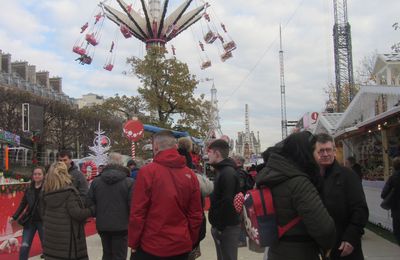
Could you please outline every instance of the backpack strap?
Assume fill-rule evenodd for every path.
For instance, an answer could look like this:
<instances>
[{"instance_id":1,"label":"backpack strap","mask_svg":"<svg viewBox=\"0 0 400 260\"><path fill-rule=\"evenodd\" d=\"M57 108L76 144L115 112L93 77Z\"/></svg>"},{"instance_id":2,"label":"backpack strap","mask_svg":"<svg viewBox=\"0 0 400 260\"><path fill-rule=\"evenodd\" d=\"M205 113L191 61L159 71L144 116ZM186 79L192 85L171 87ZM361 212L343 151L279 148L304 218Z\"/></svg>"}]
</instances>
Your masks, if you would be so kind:
<instances>
[{"instance_id":1,"label":"backpack strap","mask_svg":"<svg viewBox=\"0 0 400 260\"><path fill-rule=\"evenodd\" d=\"M301 221L301 217L298 216L290 221L286 225L282 226L278 226L278 237L281 238L286 232L292 228Z\"/></svg>"}]
</instances>

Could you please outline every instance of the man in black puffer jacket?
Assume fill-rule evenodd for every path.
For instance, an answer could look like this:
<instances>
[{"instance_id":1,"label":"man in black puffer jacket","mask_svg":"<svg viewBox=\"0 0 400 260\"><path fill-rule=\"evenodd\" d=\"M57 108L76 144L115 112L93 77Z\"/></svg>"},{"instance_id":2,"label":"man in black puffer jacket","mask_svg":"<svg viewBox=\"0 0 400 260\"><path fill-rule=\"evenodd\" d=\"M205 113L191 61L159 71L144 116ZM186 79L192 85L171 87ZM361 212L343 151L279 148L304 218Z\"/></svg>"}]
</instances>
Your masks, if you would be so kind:
<instances>
[{"instance_id":1,"label":"man in black puffer jacket","mask_svg":"<svg viewBox=\"0 0 400 260\"><path fill-rule=\"evenodd\" d=\"M132 186L134 181L129 177L129 169L123 166L121 162L121 155L113 153L110 156L109 164L105 166L101 174L95 178L90 187L88 195L88 201L96 206L96 228L101 238L103 250L103 260L125 260L127 256L127 238L131 196Z\"/></svg>"},{"instance_id":2,"label":"man in black puffer jacket","mask_svg":"<svg viewBox=\"0 0 400 260\"><path fill-rule=\"evenodd\" d=\"M209 221L212 226L211 232L215 242L218 260L237 260L237 252L240 230L240 221L238 213L235 210L233 203L234 196L240 192L240 188L239 179L235 169L236 165L232 159L228 158L229 152L229 145L225 140L218 139L211 143L208 148L208 155L210 164L216 169L216 176L214 180L214 190L210 197L211 205L209 211Z\"/></svg>"}]
</instances>

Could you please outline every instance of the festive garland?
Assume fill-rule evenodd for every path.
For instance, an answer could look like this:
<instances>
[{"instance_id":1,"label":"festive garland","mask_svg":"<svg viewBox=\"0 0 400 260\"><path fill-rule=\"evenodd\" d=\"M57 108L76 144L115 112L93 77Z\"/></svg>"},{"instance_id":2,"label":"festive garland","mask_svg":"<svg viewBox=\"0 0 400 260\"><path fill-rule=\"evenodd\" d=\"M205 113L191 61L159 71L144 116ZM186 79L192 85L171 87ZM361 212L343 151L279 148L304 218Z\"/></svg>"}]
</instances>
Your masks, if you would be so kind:
<instances>
[{"instance_id":1,"label":"festive garland","mask_svg":"<svg viewBox=\"0 0 400 260\"><path fill-rule=\"evenodd\" d=\"M30 183L28 183L24 182L24 183L5 184L1 184L0 187L0 194L12 194L17 192L24 191L29 187Z\"/></svg>"},{"instance_id":2,"label":"festive garland","mask_svg":"<svg viewBox=\"0 0 400 260\"><path fill-rule=\"evenodd\" d=\"M30 181L31 178L28 176L26 176L19 174L18 173L11 170L7 171L4 171L3 174L4 178L11 178L19 180L23 182L27 182Z\"/></svg>"},{"instance_id":3,"label":"festive garland","mask_svg":"<svg viewBox=\"0 0 400 260\"><path fill-rule=\"evenodd\" d=\"M81 170L84 175L87 179L89 181L93 179L97 174L97 168L96 164L92 161L88 161L84 162L81 168ZM91 174L89 175L88 176L87 169L90 165L91 169Z\"/></svg>"}]
</instances>

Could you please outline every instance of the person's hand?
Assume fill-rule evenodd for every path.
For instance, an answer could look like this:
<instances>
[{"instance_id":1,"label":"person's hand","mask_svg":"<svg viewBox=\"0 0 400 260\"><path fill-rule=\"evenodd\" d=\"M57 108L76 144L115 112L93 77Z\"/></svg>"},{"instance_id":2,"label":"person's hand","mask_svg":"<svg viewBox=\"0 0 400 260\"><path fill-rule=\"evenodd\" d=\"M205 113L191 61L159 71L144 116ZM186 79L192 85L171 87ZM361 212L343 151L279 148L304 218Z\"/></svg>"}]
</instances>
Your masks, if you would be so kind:
<instances>
[{"instance_id":1,"label":"person's hand","mask_svg":"<svg viewBox=\"0 0 400 260\"><path fill-rule=\"evenodd\" d=\"M343 257L347 256L351 254L353 252L354 248L349 242L343 241L342 242L339 248L339 250L341 250L342 251L340 256Z\"/></svg>"}]
</instances>

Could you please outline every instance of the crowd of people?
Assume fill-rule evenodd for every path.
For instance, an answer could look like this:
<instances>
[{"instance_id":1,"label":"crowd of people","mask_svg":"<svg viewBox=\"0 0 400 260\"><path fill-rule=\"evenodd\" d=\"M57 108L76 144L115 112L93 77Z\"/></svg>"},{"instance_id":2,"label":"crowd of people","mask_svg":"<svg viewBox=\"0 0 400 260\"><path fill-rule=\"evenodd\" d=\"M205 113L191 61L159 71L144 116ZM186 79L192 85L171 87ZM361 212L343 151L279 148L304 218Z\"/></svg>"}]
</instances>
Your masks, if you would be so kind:
<instances>
[{"instance_id":1,"label":"crowd of people","mask_svg":"<svg viewBox=\"0 0 400 260\"><path fill-rule=\"evenodd\" d=\"M212 182L198 169L199 159L191 156L193 146L189 138L181 138L177 141L170 131L161 131L153 135L153 161L139 168L133 160L124 165L121 154L111 153L107 164L101 169L101 173L89 184L72 160L71 153L63 151L58 154L58 161L46 169L37 166L33 169L31 186L27 189L19 207L9 221L18 221L24 226L20 259L27 259L34 235L38 231L43 249L43 259L88 259L84 226L87 217L96 218L96 227L101 239L104 260L126 260L130 249L131 260L151 260L161 259L182 260L197 259L201 254L200 245L207 232L207 221L204 211L206 196L210 198L208 218L218 260L238 260L238 247L248 245L241 213L235 208L234 199L239 192L245 194L249 189L267 187L271 190L278 225L283 226L296 217L301 219L265 251L264 259L275 260L307 259L358 260L364 259L361 243L369 213L360 178L355 170L339 164L335 156L335 143L331 136L324 134L313 135L308 132L294 133L276 145L267 149L263 154L264 163L253 170L257 173L251 174L244 169L244 158L240 156L229 157L230 147L225 140L217 139L206 145L206 155L215 175ZM395 158L394 163L395 173L387 183L381 197L393 192L397 199L392 209L394 234L399 242L400 216L400 158Z\"/></svg>"}]
</instances>

